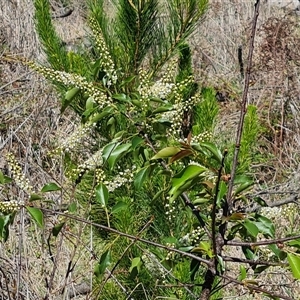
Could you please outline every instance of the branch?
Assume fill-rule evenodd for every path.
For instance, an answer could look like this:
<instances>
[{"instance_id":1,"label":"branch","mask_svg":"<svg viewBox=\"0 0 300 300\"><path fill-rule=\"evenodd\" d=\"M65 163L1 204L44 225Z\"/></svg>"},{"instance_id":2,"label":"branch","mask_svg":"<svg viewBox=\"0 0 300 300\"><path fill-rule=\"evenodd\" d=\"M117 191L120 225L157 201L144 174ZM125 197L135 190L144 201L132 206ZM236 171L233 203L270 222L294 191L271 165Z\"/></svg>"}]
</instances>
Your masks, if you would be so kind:
<instances>
[{"instance_id":1,"label":"branch","mask_svg":"<svg viewBox=\"0 0 300 300\"><path fill-rule=\"evenodd\" d=\"M56 211L55 214L69 218L79 222L81 222L95 227L100 228L106 231L114 233L118 235L126 237L129 239L138 241L142 243L148 244L162 249L180 254L183 256L191 258L203 263L209 267L211 267L214 265L208 260L204 259L200 257L171 247L168 247L164 245L132 235L128 234L112 228L92 222L89 221L85 219L77 217L73 215L68 214ZM53 213L53 210L44 208L39 208L40 210L44 212Z\"/></svg>"},{"instance_id":2,"label":"branch","mask_svg":"<svg viewBox=\"0 0 300 300\"><path fill-rule=\"evenodd\" d=\"M225 275L219 275L223 278L229 281L239 285L243 286L247 288L251 291L255 291L260 293L264 293L271 296L275 298L278 298L286 300L294 300L294 298L289 298L291 297L281 295L274 292L271 292L267 290L260 287L256 286L252 284L247 283L247 280L241 281L239 281L229 276Z\"/></svg>"},{"instance_id":3,"label":"branch","mask_svg":"<svg viewBox=\"0 0 300 300\"><path fill-rule=\"evenodd\" d=\"M238 127L236 139L236 143L235 148L231 173L231 182L230 180L227 196L227 200L228 206L226 210L228 215L232 209L233 203L232 194L235 176L238 164L238 158L240 149L240 145L242 136L244 121L247 109L247 99L250 80L250 76L252 65L252 60L254 48L254 43L257 21L259 13L259 8L260 0L257 0L255 4L255 11L252 26L250 42L248 55L246 73L244 87L242 98L242 102Z\"/></svg>"},{"instance_id":4,"label":"branch","mask_svg":"<svg viewBox=\"0 0 300 300\"><path fill-rule=\"evenodd\" d=\"M271 262L259 260L252 260L240 258L235 257L223 256L222 257L222 258L224 261L233 262L249 264L250 266L257 265L274 266L286 266L289 264L277 262Z\"/></svg>"},{"instance_id":5,"label":"branch","mask_svg":"<svg viewBox=\"0 0 300 300\"><path fill-rule=\"evenodd\" d=\"M264 245L269 245L274 244L281 243L298 239L300 238L300 234L298 235L292 236L284 238L275 239L271 240L265 240L257 242L252 242L234 241L225 241L225 245L236 246L247 246L252 247Z\"/></svg>"}]
</instances>

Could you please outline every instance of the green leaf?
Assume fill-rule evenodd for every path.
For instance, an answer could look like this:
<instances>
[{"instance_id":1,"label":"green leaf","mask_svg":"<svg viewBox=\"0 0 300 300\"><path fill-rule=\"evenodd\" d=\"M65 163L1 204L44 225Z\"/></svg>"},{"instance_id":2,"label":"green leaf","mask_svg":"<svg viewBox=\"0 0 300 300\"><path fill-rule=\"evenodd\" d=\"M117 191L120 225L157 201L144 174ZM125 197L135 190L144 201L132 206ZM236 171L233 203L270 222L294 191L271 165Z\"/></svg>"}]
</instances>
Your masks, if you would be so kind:
<instances>
[{"instance_id":1,"label":"green leaf","mask_svg":"<svg viewBox=\"0 0 300 300\"><path fill-rule=\"evenodd\" d=\"M258 227L258 228L260 232L264 234L265 236L274 238L275 236L275 227L271 220L261 215L257 214L256 213L255 218L257 221L253 223Z\"/></svg>"},{"instance_id":2,"label":"green leaf","mask_svg":"<svg viewBox=\"0 0 300 300\"><path fill-rule=\"evenodd\" d=\"M42 211L39 209L34 207L26 206L26 208L29 213L38 226L38 227L43 228L44 226L44 217Z\"/></svg>"},{"instance_id":3,"label":"green leaf","mask_svg":"<svg viewBox=\"0 0 300 300\"><path fill-rule=\"evenodd\" d=\"M94 273L98 278L102 276L100 275L103 275L106 269L111 263L111 255L110 250L108 250L102 254L100 258L100 260L97 264L94 270Z\"/></svg>"},{"instance_id":4,"label":"green leaf","mask_svg":"<svg viewBox=\"0 0 300 300\"><path fill-rule=\"evenodd\" d=\"M98 122L109 115L114 111L113 107L107 106L109 107L107 107L100 113L94 114L90 120L89 121L90 124L96 123Z\"/></svg>"},{"instance_id":5,"label":"green leaf","mask_svg":"<svg viewBox=\"0 0 300 300\"><path fill-rule=\"evenodd\" d=\"M161 113L165 112L170 111L173 109L173 105L168 105L164 106L160 106L151 113L152 115L155 114Z\"/></svg>"},{"instance_id":6,"label":"green leaf","mask_svg":"<svg viewBox=\"0 0 300 300\"><path fill-rule=\"evenodd\" d=\"M12 182L12 179L10 177L6 176L1 172L3 171L0 171L0 184L4 184Z\"/></svg>"},{"instance_id":7,"label":"green leaf","mask_svg":"<svg viewBox=\"0 0 300 300\"><path fill-rule=\"evenodd\" d=\"M112 97L112 98L121 102L129 102L130 99L125 94L121 93L122 94L114 94Z\"/></svg>"},{"instance_id":8,"label":"green leaf","mask_svg":"<svg viewBox=\"0 0 300 300\"><path fill-rule=\"evenodd\" d=\"M130 76L126 78L120 83L120 87L121 87L133 81L136 77L137 76L133 75L131 76Z\"/></svg>"},{"instance_id":9,"label":"green leaf","mask_svg":"<svg viewBox=\"0 0 300 300\"><path fill-rule=\"evenodd\" d=\"M254 182L252 181L248 181L250 182L246 182L242 184L241 184L235 189L234 194L235 195L237 195L249 188L253 186L254 184Z\"/></svg>"},{"instance_id":10,"label":"green leaf","mask_svg":"<svg viewBox=\"0 0 300 300\"><path fill-rule=\"evenodd\" d=\"M189 165L179 173L175 175L172 179L172 187L170 191L169 190L170 198L170 202L174 201L179 195L188 189L196 183L199 179L199 175L208 169L205 169L207 168L201 166L195 165Z\"/></svg>"},{"instance_id":11,"label":"green leaf","mask_svg":"<svg viewBox=\"0 0 300 300\"><path fill-rule=\"evenodd\" d=\"M257 237L257 236L259 232L259 230L257 226L252 222L247 219L242 223L245 228L249 234L253 237Z\"/></svg>"},{"instance_id":12,"label":"green leaf","mask_svg":"<svg viewBox=\"0 0 300 300\"><path fill-rule=\"evenodd\" d=\"M238 280L241 281L242 281L246 278L247 274L247 272L246 268L242 265L240 265L240 275L238 276Z\"/></svg>"},{"instance_id":13,"label":"green leaf","mask_svg":"<svg viewBox=\"0 0 300 300\"><path fill-rule=\"evenodd\" d=\"M221 207L222 200L226 194L227 192L227 186L225 182L223 181L221 181L219 187L219 189L217 197L217 207Z\"/></svg>"},{"instance_id":14,"label":"green leaf","mask_svg":"<svg viewBox=\"0 0 300 300\"><path fill-rule=\"evenodd\" d=\"M112 214L116 214L120 212L121 211L127 210L128 208L128 204L122 201L118 201L120 202L117 202L117 204L113 206L111 212Z\"/></svg>"},{"instance_id":15,"label":"green leaf","mask_svg":"<svg viewBox=\"0 0 300 300\"><path fill-rule=\"evenodd\" d=\"M150 170L150 166L152 165L147 165L141 169L136 173L134 181L134 185L135 189L140 190L145 180L147 180L149 176Z\"/></svg>"},{"instance_id":16,"label":"green leaf","mask_svg":"<svg viewBox=\"0 0 300 300\"><path fill-rule=\"evenodd\" d=\"M106 207L108 202L109 194L107 187L102 183L101 183L97 185L95 189L96 196L96 200L100 203L102 207Z\"/></svg>"},{"instance_id":17,"label":"green leaf","mask_svg":"<svg viewBox=\"0 0 300 300\"><path fill-rule=\"evenodd\" d=\"M77 209L77 203L75 202L71 202L73 203L69 204L68 208L68 212L70 213L74 213Z\"/></svg>"},{"instance_id":18,"label":"green leaf","mask_svg":"<svg viewBox=\"0 0 300 300\"><path fill-rule=\"evenodd\" d=\"M64 100L62 102L61 112L62 114L65 110L72 102L78 94L80 91L80 89L76 87L75 87L70 90L66 92Z\"/></svg>"},{"instance_id":19,"label":"green leaf","mask_svg":"<svg viewBox=\"0 0 300 300\"><path fill-rule=\"evenodd\" d=\"M30 202L40 200L43 198L39 195L37 194L32 193L34 194L31 194L29 200Z\"/></svg>"},{"instance_id":20,"label":"green leaf","mask_svg":"<svg viewBox=\"0 0 300 300\"><path fill-rule=\"evenodd\" d=\"M223 155L222 156L222 152L217 148L215 144L208 142L202 142L200 145L200 146L205 148L206 149L212 154L214 159L219 163L221 164Z\"/></svg>"},{"instance_id":21,"label":"green leaf","mask_svg":"<svg viewBox=\"0 0 300 300\"><path fill-rule=\"evenodd\" d=\"M63 223L60 223L56 225L52 228L52 233L54 237L57 237L60 231L61 231L65 224L65 222L61 222Z\"/></svg>"},{"instance_id":22,"label":"green leaf","mask_svg":"<svg viewBox=\"0 0 300 300\"><path fill-rule=\"evenodd\" d=\"M119 145L113 149L113 150L107 161L109 165L111 170L112 170L119 159L128 152L131 147L131 143L125 143L127 144L123 144Z\"/></svg>"},{"instance_id":23,"label":"green leaf","mask_svg":"<svg viewBox=\"0 0 300 300\"><path fill-rule=\"evenodd\" d=\"M95 102L95 101L93 97L89 97L86 101L86 110L91 111L89 110L93 110Z\"/></svg>"},{"instance_id":24,"label":"green leaf","mask_svg":"<svg viewBox=\"0 0 300 300\"><path fill-rule=\"evenodd\" d=\"M130 272L132 272L133 268L137 268L138 272L140 271L140 268L142 264L141 258L140 257L136 257L132 259L131 264L129 271Z\"/></svg>"},{"instance_id":25,"label":"green leaf","mask_svg":"<svg viewBox=\"0 0 300 300\"><path fill-rule=\"evenodd\" d=\"M105 161L109 158L114 149L119 145L120 145L120 142L119 142L113 141L115 142L112 142L108 144L103 148L103 152L102 156L104 160Z\"/></svg>"},{"instance_id":26,"label":"green leaf","mask_svg":"<svg viewBox=\"0 0 300 300\"><path fill-rule=\"evenodd\" d=\"M137 146L143 143L144 143L144 139L138 136L134 136L132 139L131 144L132 142L132 149L135 150L136 150Z\"/></svg>"},{"instance_id":27,"label":"green leaf","mask_svg":"<svg viewBox=\"0 0 300 300\"><path fill-rule=\"evenodd\" d=\"M288 262L293 275L295 279L300 279L300 258L299 256L294 254L288 253L287 256Z\"/></svg>"},{"instance_id":28,"label":"green leaf","mask_svg":"<svg viewBox=\"0 0 300 300\"><path fill-rule=\"evenodd\" d=\"M200 262L198 260L192 259L190 266L190 277L192 282L194 281L196 273L198 270L200 266Z\"/></svg>"},{"instance_id":29,"label":"green leaf","mask_svg":"<svg viewBox=\"0 0 300 300\"><path fill-rule=\"evenodd\" d=\"M46 192L57 191L62 189L55 183L47 183L49 184L44 185L42 189L41 188L41 192L45 193Z\"/></svg>"},{"instance_id":30,"label":"green leaf","mask_svg":"<svg viewBox=\"0 0 300 300\"><path fill-rule=\"evenodd\" d=\"M268 245L268 247L277 257L278 258L281 260L285 260L287 256L287 253L279 249L277 245L275 244L270 244L272 245Z\"/></svg>"},{"instance_id":31,"label":"green leaf","mask_svg":"<svg viewBox=\"0 0 300 300\"><path fill-rule=\"evenodd\" d=\"M11 215L6 215L4 216L0 216L0 238L5 242L6 242L9 236L9 226L11 222Z\"/></svg>"},{"instance_id":32,"label":"green leaf","mask_svg":"<svg viewBox=\"0 0 300 300\"><path fill-rule=\"evenodd\" d=\"M163 149L156 153L156 155L155 155L150 159L152 160L164 158L171 157L176 154L180 151L180 148L176 147L167 147Z\"/></svg>"}]
</instances>

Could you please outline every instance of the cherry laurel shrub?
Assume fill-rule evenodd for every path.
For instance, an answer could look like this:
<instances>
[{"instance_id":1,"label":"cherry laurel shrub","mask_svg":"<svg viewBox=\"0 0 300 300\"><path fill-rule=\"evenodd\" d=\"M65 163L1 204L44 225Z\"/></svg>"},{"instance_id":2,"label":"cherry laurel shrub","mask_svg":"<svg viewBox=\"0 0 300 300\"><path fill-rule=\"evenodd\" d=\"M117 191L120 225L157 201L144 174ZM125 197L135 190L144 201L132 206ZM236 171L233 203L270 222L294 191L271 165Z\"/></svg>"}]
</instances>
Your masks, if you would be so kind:
<instances>
[{"instance_id":1,"label":"cherry laurel shrub","mask_svg":"<svg viewBox=\"0 0 300 300\"><path fill-rule=\"evenodd\" d=\"M53 27L48 0L34 0L36 27L48 64L41 65L35 62L22 61L47 79L61 94L61 114L71 110L79 117L77 127L71 134L58 141L50 156L52 160L63 158L64 179L72 188L72 195L62 199L61 205L66 204L67 213L61 213L64 219L53 226L52 236L66 235L72 222L86 222L94 227L92 234L101 247L96 248L92 294L95 299L221 299L228 283L242 288L252 294L261 293L274 299L292 299L288 290L268 288L259 275L276 266L290 270L295 278L300 279L299 236L277 237L273 220L258 210L246 210L250 202L256 202L257 206L266 206L259 197L252 199L248 196L254 184L250 169L259 128L255 107L250 107L245 121L246 130L242 140L241 160L234 177L230 178L233 150L232 145L220 144L215 130L219 109L213 88L200 86L194 79L190 48L187 39L205 16L208 0L171 0L163 2L156 0L119 0L109 4L102 0L88 0L87 20L91 46L68 52ZM15 215L24 207L41 230L45 230L44 213L48 211L59 212L45 195L63 189L58 183L50 183L37 191L24 176L14 156L9 153L7 160L12 178L0 173L0 185L7 186L13 181L28 195L28 200L21 203L17 201L1 202L0 234L4 241L8 239L9 225L13 223ZM241 256L236 257L231 249L240 248ZM229 201L243 203L229 209ZM228 274L228 262L235 272ZM227 194L230 183L233 187L232 194Z\"/></svg>"}]
</instances>

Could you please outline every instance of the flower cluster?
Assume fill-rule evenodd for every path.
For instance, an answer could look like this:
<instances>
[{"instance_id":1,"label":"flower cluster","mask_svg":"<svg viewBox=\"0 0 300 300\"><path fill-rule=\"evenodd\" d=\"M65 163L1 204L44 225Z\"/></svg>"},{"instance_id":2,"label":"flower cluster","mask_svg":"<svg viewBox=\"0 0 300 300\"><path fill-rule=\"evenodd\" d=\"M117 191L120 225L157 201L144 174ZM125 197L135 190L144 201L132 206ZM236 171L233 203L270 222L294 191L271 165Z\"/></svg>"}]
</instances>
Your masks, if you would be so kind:
<instances>
[{"instance_id":1,"label":"flower cluster","mask_svg":"<svg viewBox=\"0 0 300 300\"><path fill-rule=\"evenodd\" d=\"M197 135L192 136L191 143L198 143L196 144L201 143L207 141L209 141L212 137L212 133L208 132L209 131L205 131Z\"/></svg>"},{"instance_id":2,"label":"flower cluster","mask_svg":"<svg viewBox=\"0 0 300 300\"><path fill-rule=\"evenodd\" d=\"M9 153L8 153L6 157L7 158L7 162L11 171L13 177L17 186L19 187L28 194L31 194L33 190L33 188L30 184L29 181L22 172L22 170L20 166L17 162L13 154Z\"/></svg>"},{"instance_id":3,"label":"flower cluster","mask_svg":"<svg viewBox=\"0 0 300 300\"><path fill-rule=\"evenodd\" d=\"M4 214L10 214L14 212L17 212L21 207L24 203L20 201L12 200L10 201L0 201L0 213Z\"/></svg>"},{"instance_id":4,"label":"flower cluster","mask_svg":"<svg viewBox=\"0 0 300 300\"><path fill-rule=\"evenodd\" d=\"M50 68L39 66L32 62L29 62L28 65L33 69L45 77L49 79L60 83L66 86L73 86L87 93L91 97L93 98L95 102L99 105L99 108L102 108L112 103L112 99L109 97L92 83L87 81L86 78L79 75L62 71L57 71Z\"/></svg>"},{"instance_id":5,"label":"flower cluster","mask_svg":"<svg viewBox=\"0 0 300 300\"><path fill-rule=\"evenodd\" d=\"M76 150L82 147L82 145L83 141L89 137L92 132L92 131L95 126L95 124L86 123L78 126L71 135L60 143L59 150L68 152ZM88 165L93 162L98 161L97 158L99 157L92 157L90 161L86 163Z\"/></svg>"},{"instance_id":6,"label":"flower cluster","mask_svg":"<svg viewBox=\"0 0 300 300\"><path fill-rule=\"evenodd\" d=\"M189 233L182 237L179 241L180 245L185 246L194 246L198 245L201 240L201 239L205 233L203 229L199 226L198 227L194 229L191 233Z\"/></svg>"},{"instance_id":7,"label":"flower cluster","mask_svg":"<svg viewBox=\"0 0 300 300\"><path fill-rule=\"evenodd\" d=\"M177 211L177 207L174 202L171 204L168 203L166 204L165 205L166 212L165 213L169 221L172 221L175 217L175 212ZM169 199L169 197L166 198Z\"/></svg>"},{"instance_id":8,"label":"flower cluster","mask_svg":"<svg viewBox=\"0 0 300 300\"><path fill-rule=\"evenodd\" d=\"M162 79L161 79L157 81L151 86L149 93L154 97L160 98L162 99L166 99L168 95L172 92L172 90L175 85L174 83L164 83Z\"/></svg>"},{"instance_id":9,"label":"flower cluster","mask_svg":"<svg viewBox=\"0 0 300 300\"><path fill-rule=\"evenodd\" d=\"M151 95L151 86L148 74L142 69L139 72L139 81L138 92L140 93L141 99L141 107L144 111L148 109L149 105L149 98Z\"/></svg>"},{"instance_id":10,"label":"flower cluster","mask_svg":"<svg viewBox=\"0 0 300 300\"><path fill-rule=\"evenodd\" d=\"M175 136L179 136L181 132L183 117L184 112L188 112L192 109L195 104L196 97L189 98L187 101L183 101L182 96L188 85L192 83L194 79L193 79L192 75L186 79L178 83L174 86L172 91L175 98L175 102L173 106L174 110L169 116L170 117L171 115L172 119L170 121L172 122L171 129L171 134Z\"/></svg>"},{"instance_id":11,"label":"flower cluster","mask_svg":"<svg viewBox=\"0 0 300 300\"><path fill-rule=\"evenodd\" d=\"M165 259L167 260L171 260L175 258L176 254L177 253L172 252L174 251L169 250ZM175 248L176 245L173 243L167 243L166 246L170 248Z\"/></svg>"},{"instance_id":12,"label":"flower cluster","mask_svg":"<svg viewBox=\"0 0 300 300\"><path fill-rule=\"evenodd\" d=\"M107 187L107 189L111 192L127 183L129 183L133 182L134 176L134 172L137 166L133 165L132 169L126 169L123 171L121 171L111 180L104 181L104 183Z\"/></svg>"},{"instance_id":13,"label":"flower cluster","mask_svg":"<svg viewBox=\"0 0 300 300\"><path fill-rule=\"evenodd\" d=\"M94 18L90 18L90 26L94 36L96 45L100 58L103 70L109 77L112 80L107 82L108 87L113 83L115 84L117 80L117 77L115 65L111 57L106 44L100 28L97 23L97 22Z\"/></svg>"},{"instance_id":14,"label":"flower cluster","mask_svg":"<svg viewBox=\"0 0 300 300\"><path fill-rule=\"evenodd\" d=\"M179 59L176 58L172 59L166 70L163 75L161 80L162 80L163 83L169 83L174 82L174 79L177 73L178 64L178 60Z\"/></svg>"}]
</instances>

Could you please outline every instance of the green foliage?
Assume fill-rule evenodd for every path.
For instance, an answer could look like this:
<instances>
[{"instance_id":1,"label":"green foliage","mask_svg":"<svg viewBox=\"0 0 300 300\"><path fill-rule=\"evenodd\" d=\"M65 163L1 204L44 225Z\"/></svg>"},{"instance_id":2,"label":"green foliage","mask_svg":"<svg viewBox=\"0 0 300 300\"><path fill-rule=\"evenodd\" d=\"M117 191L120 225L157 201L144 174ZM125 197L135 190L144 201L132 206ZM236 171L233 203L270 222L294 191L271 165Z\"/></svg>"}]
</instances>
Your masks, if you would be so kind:
<instances>
[{"instance_id":1,"label":"green foliage","mask_svg":"<svg viewBox=\"0 0 300 300\"><path fill-rule=\"evenodd\" d=\"M256 142L261 131L261 126L258 119L257 109L254 105L249 105L247 109L247 113L246 113L241 144L240 149L240 160L241 162L238 167L238 172L242 174L243 173L247 172L250 168L251 163L253 163L257 149L256 147L257 143Z\"/></svg>"},{"instance_id":2,"label":"green foliage","mask_svg":"<svg viewBox=\"0 0 300 300\"><path fill-rule=\"evenodd\" d=\"M247 202L246 192L253 186L252 177L244 175L249 171L260 129L256 108L249 105L245 121L240 153L239 174L234 178L229 179L231 161L227 157L227 150L223 150L213 134L219 111L214 89L209 87L199 87L193 77L191 50L187 42L187 38L204 15L208 4L207 0L166 1L162 3L156 0L115 0L113 12L108 16L104 0L90 0L88 21L92 34L92 49L84 49L79 53L67 52L57 35L51 20L48 0L35 0L36 14L36 26L50 66L40 66L32 62L27 64L51 81L64 96L61 103L61 113L70 108L81 117L81 122L71 135L59 143L53 156L60 155L64 161L65 175L72 184L72 199L66 199L69 216L75 218L83 211L88 223L92 221L98 229L94 232L104 245L94 267L95 289L99 291L101 299L110 299L113 291L115 296L129 290L136 299L145 299L145 292L136 289L137 284L147 286L147 298L198 299L208 286L210 296L223 293L221 284L226 262L222 252L225 244L240 238L242 251L257 273L265 271L269 264L256 262L263 250L250 246L262 236L266 239L275 239L275 227L270 219L257 213L245 213L236 208L228 209L230 200ZM35 201L37 207L25 206L32 219L42 230L45 226L43 205L50 203L44 196L51 192L62 191L63 184L49 183L42 188L40 193L35 193L28 185L20 183L21 175L15 174L15 181L28 191L30 201ZM298 256L270 247L278 261L288 258L292 273L298 279ZM6 241L13 214L4 210L0 220L0 236ZM51 234L56 238L67 227L68 219L65 215L52 229ZM245 268L241 267L239 281L247 282L248 275ZM0 172L1 185L10 184L10 180ZM228 199L228 186L233 183L233 199ZM163 285L170 284L170 288L157 288L156 280ZM119 267L123 272L117 275L109 273ZM105 278L112 275L117 279L114 283ZM12 173L19 169L14 167L10 158ZM185 286L185 282L192 282L192 288ZM171 287L177 284L178 290Z\"/></svg>"}]
</instances>

